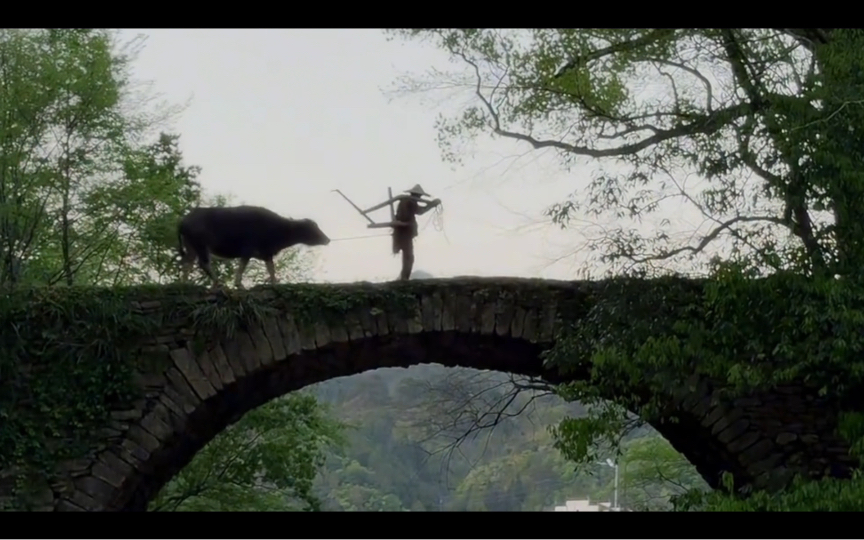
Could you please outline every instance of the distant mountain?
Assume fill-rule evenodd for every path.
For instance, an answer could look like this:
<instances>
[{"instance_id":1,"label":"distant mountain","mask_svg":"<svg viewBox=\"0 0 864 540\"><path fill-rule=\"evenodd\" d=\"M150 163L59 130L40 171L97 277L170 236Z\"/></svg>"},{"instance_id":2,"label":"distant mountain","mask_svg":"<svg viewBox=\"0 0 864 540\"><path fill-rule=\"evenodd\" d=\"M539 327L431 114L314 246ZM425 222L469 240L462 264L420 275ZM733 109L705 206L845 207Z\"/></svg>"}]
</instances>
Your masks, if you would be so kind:
<instances>
[{"instance_id":1,"label":"distant mountain","mask_svg":"<svg viewBox=\"0 0 864 540\"><path fill-rule=\"evenodd\" d=\"M428 279L433 278L435 277L431 274L425 271L421 270L414 270L409 278L413 280L416 279Z\"/></svg>"}]
</instances>

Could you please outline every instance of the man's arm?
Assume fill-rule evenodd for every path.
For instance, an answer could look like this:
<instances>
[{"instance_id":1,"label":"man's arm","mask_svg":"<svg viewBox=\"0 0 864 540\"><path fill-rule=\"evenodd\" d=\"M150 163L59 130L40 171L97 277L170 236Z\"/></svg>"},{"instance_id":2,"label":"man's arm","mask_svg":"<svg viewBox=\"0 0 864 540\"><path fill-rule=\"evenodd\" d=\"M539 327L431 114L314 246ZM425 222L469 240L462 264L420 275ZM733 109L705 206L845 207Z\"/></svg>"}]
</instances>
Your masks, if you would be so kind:
<instances>
[{"instance_id":1,"label":"man's arm","mask_svg":"<svg viewBox=\"0 0 864 540\"><path fill-rule=\"evenodd\" d=\"M382 208L391 204L392 203L400 201L409 197L408 195L400 194L384 202L362 211L363 214L367 214L375 210Z\"/></svg>"},{"instance_id":2,"label":"man's arm","mask_svg":"<svg viewBox=\"0 0 864 540\"><path fill-rule=\"evenodd\" d=\"M428 203L426 207L421 207L418 203L418 208L417 215L422 215L424 214L441 203L440 199L434 199Z\"/></svg>"}]
</instances>

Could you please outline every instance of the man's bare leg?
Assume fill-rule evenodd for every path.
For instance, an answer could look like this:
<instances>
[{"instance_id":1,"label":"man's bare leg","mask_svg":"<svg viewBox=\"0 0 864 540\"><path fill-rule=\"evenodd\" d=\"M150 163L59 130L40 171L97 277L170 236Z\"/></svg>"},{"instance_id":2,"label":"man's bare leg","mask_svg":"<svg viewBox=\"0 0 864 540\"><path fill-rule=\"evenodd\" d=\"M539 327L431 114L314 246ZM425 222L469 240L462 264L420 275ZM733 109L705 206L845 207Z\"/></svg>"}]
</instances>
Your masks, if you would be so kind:
<instances>
[{"instance_id":1,"label":"man's bare leg","mask_svg":"<svg viewBox=\"0 0 864 540\"><path fill-rule=\"evenodd\" d=\"M402 268L400 276L400 280L408 280L412 271L414 260L414 256L413 241L407 241L402 247Z\"/></svg>"},{"instance_id":2,"label":"man's bare leg","mask_svg":"<svg viewBox=\"0 0 864 540\"><path fill-rule=\"evenodd\" d=\"M278 283L276 276L274 263L272 259L268 259L264 261L270 278L270 283L274 285Z\"/></svg>"},{"instance_id":3,"label":"man's bare leg","mask_svg":"<svg viewBox=\"0 0 864 540\"><path fill-rule=\"evenodd\" d=\"M246 269L250 259L248 258L241 258L239 262L238 266L235 272L234 285L235 288L242 288L242 276Z\"/></svg>"}]
</instances>

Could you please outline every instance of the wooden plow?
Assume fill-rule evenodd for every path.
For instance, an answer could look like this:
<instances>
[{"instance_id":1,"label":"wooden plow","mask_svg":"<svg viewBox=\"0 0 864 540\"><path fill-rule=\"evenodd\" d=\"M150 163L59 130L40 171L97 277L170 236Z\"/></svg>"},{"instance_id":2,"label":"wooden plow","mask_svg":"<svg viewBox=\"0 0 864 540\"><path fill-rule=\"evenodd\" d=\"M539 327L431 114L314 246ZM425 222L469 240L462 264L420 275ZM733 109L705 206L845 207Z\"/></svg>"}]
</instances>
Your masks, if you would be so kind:
<instances>
[{"instance_id":1,"label":"wooden plow","mask_svg":"<svg viewBox=\"0 0 864 540\"><path fill-rule=\"evenodd\" d=\"M395 211L393 203L405 198L410 197L410 195L399 195L394 198L392 194L392 189L388 187L388 200L384 202L364 210L359 207L338 189L331 190L341 196L365 218L369 221L367 228L373 229L393 227L395 224ZM373 220L368 214L389 205L390 217L390 221L378 223Z\"/></svg>"}]
</instances>

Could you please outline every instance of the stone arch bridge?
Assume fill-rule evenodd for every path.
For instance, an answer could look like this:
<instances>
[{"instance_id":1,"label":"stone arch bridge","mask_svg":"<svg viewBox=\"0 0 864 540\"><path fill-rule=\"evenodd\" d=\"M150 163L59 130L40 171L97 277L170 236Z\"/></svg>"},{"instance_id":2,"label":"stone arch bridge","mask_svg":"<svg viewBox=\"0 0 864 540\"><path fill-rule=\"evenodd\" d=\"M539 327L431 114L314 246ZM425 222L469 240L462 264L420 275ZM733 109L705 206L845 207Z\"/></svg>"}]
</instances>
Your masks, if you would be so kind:
<instances>
[{"instance_id":1,"label":"stone arch bridge","mask_svg":"<svg viewBox=\"0 0 864 540\"><path fill-rule=\"evenodd\" d=\"M194 320L168 317L177 296L202 306L225 297L199 288L143 288L129 299L128 310L169 321L140 343L140 351L163 358L161 367L137 373L136 380L141 396L129 409L114 411L92 451L62 465L61 479L42 491L39 510L143 511L159 489L220 431L252 409L272 399L313 383L383 367L405 367L426 362L539 376L553 383L585 376L581 373L565 375L544 366L539 353L553 343L556 318L562 305L583 305L582 312L588 311L593 283L501 278L453 278L379 284L284 285L228 294L267 300L301 287L307 295L330 295L336 318L303 319L298 314L303 308L297 295L255 324L196 346L192 337ZM793 472L845 476L853 465L847 455L848 445L835 435L835 417L819 397L799 387L778 388L767 393L724 401L706 382L692 379L670 406L680 421L654 423L654 427L691 461L710 484L716 487L724 470L732 473L737 483L771 488L785 484ZM414 300L407 314L374 306L372 299L386 293Z\"/></svg>"}]
</instances>

